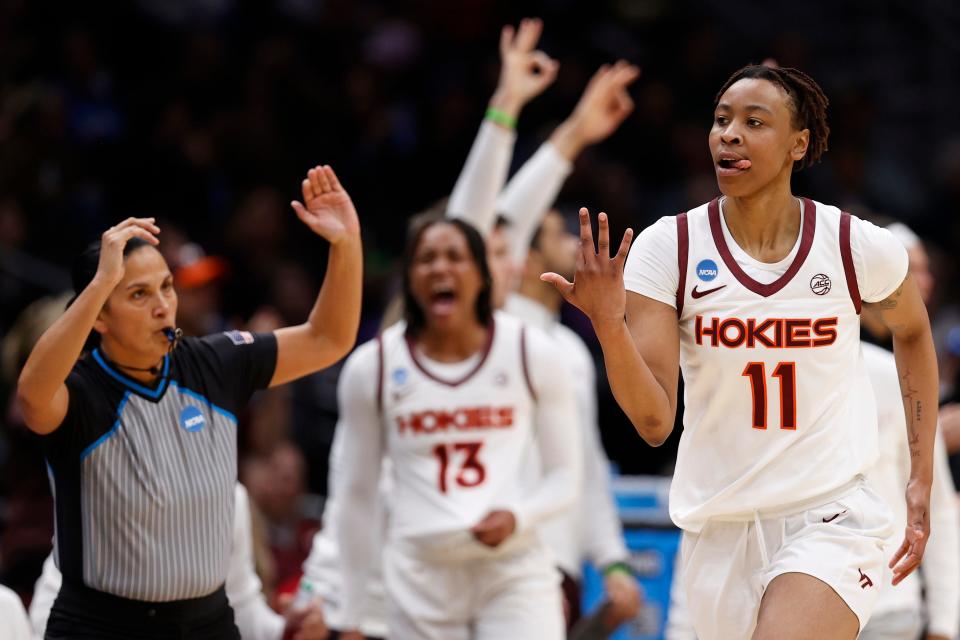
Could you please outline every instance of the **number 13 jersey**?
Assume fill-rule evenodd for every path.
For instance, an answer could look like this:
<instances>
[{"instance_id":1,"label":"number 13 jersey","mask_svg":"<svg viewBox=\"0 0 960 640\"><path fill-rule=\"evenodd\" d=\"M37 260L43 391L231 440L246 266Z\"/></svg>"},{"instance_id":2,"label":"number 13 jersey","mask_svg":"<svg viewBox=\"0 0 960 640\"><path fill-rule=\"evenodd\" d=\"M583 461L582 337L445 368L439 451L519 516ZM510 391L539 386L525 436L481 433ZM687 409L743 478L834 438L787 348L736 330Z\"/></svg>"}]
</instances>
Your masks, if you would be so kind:
<instances>
[{"instance_id":1,"label":"number 13 jersey","mask_svg":"<svg viewBox=\"0 0 960 640\"><path fill-rule=\"evenodd\" d=\"M675 217L664 218L643 232L632 249L625 268L626 289L676 307L680 330L680 363L685 385L683 430L670 499L670 514L680 528L697 532L710 517L727 520L752 519L755 513L786 513L803 508L802 504L846 486L871 466L877 455L877 418L872 390L864 367L859 338L861 301L880 301L896 290L906 276L907 252L890 233L824 204L802 199L799 237L788 256L776 264L757 262L737 246L726 226L719 199Z\"/></svg>"},{"instance_id":2,"label":"number 13 jersey","mask_svg":"<svg viewBox=\"0 0 960 640\"><path fill-rule=\"evenodd\" d=\"M426 362L401 324L386 329L381 337L382 365L380 400L386 448L393 462L394 487L390 502L390 538L418 539L427 546L445 546L461 537L492 509L509 509L517 518L517 532L569 505L575 497L579 467L568 462L577 455L572 443L576 427L572 383L553 342L540 331L524 326L513 318L497 312L484 350L462 364L460 372L438 371L436 362ZM531 486L522 480L532 447L546 447L555 472L547 472Z\"/></svg>"}]
</instances>

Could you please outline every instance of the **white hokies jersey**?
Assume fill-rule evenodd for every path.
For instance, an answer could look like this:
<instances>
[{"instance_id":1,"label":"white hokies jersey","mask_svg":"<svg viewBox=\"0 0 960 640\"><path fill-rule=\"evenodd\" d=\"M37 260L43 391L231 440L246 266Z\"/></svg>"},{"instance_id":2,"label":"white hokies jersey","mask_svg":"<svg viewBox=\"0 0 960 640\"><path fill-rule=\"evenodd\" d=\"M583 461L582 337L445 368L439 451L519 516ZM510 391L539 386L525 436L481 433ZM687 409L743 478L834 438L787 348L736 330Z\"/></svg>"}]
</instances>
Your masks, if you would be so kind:
<instances>
[{"instance_id":1,"label":"white hokies jersey","mask_svg":"<svg viewBox=\"0 0 960 640\"><path fill-rule=\"evenodd\" d=\"M851 244L851 224L859 235L864 223L835 208L803 199L800 237L790 254L781 262L770 266L752 260L732 241L717 200L671 219L675 225L677 285L674 292L680 327L680 363L685 385L684 426L670 498L670 514L679 527L698 532L708 518L736 520L801 510L805 503L845 487L870 468L877 455L877 416L870 383L866 373L859 344L861 296ZM890 282L878 288L871 284L871 294L885 297L901 283L907 266L903 249L890 255ZM651 296L635 273L625 274L628 289ZM642 259L628 260L627 271L636 271ZM857 251L864 248L858 235Z\"/></svg>"},{"instance_id":2,"label":"white hokies jersey","mask_svg":"<svg viewBox=\"0 0 960 640\"><path fill-rule=\"evenodd\" d=\"M455 380L444 380L432 374L418 358L414 344L405 337L402 323L387 329L382 336L381 408L394 477L390 524L391 538L414 538L454 532L463 535L493 508L515 508L521 497L518 493L521 468L533 443L533 421L534 403L525 360L527 329L514 319L498 313L488 343L474 365Z\"/></svg>"}]
</instances>

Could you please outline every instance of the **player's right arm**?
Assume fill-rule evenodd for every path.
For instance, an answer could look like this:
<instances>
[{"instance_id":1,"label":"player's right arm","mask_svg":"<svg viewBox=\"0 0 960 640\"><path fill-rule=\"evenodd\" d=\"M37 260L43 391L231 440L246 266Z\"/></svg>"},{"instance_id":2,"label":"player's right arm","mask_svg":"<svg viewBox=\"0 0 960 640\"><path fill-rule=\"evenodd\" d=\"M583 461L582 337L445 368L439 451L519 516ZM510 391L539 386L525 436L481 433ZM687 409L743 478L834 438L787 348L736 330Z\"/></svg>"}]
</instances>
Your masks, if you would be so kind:
<instances>
[{"instance_id":1,"label":"player's right arm","mask_svg":"<svg viewBox=\"0 0 960 640\"><path fill-rule=\"evenodd\" d=\"M540 19L523 19L517 31L510 25L503 27L500 40L501 69L497 87L488 105L487 114L451 194L447 209L448 216L460 218L470 223L485 235L492 230L496 215L497 198L506 180L516 137L514 124L523 107L547 88L555 79L560 65L535 47L544 27Z\"/></svg>"},{"instance_id":2,"label":"player's right arm","mask_svg":"<svg viewBox=\"0 0 960 640\"><path fill-rule=\"evenodd\" d=\"M65 381L76 363L100 313L109 296L124 275L124 262L123 251L129 238L139 237L154 245L158 243L156 236L160 231L152 218L129 218L104 232L101 239L101 252L97 271L92 281L77 297L73 303L39 339L22 369L17 386L17 399L27 425L34 432L43 435L55 431L63 421L68 410L69 394Z\"/></svg>"},{"instance_id":3,"label":"player's right arm","mask_svg":"<svg viewBox=\"0 0 960 640\"><path fill-rule=\"evenodd\" d=\"M335 533L340 554L342 585L342 622L344 631L360 628L369 579L375 562L380 556L377 546L377 528L373 523L380 517L377 508L378 488L384 450L384 437L377 405L377 380L380 375L376 342L372 341L360 347L346 362L338 384L338 399L340 410L336 436L341 447L337 472L341 475L331 479L342 505Z\"/></svg>"},{"instance_id":4,"label":"player's right arm","mask_svg":"<svg viewBox=\"0 0 960 640\"><path fill-rule=\"evenodd\" d=\"M591 79L572 113L554 131L550 137L510 180L497 201L497 211L512 223L507 228L513 258L519 262L526 259L531 240L546 214L555 201L577 158L585 148L601 142L613 134L633 110L633 103L627 90L640 74L639 68L622 60L612 65L603 65Z\"/></svg>"},{"instance_id":5,"label":"player's right arm","mask_svg":"<svg viewBox=\"0 0 960 640\"><path fill-rule=\"evenodd\" d=\"M676 412L679 359L679 329L675 309L665 303L634 293L627 294L624 285L624 265L633 235L632 230L627 230L614 257L610 259L609 226L606 214L601 212L598 217L598 243L595 249L589 214L586 208L580 208L580 251L574 282L569 282L557 274L543 274L542 279L554 284L566 300L580 309L589 317L602 347L608 379L615 398L643 439L654 447L662 444L672 432Z\"/></svg>"}]
</instances>

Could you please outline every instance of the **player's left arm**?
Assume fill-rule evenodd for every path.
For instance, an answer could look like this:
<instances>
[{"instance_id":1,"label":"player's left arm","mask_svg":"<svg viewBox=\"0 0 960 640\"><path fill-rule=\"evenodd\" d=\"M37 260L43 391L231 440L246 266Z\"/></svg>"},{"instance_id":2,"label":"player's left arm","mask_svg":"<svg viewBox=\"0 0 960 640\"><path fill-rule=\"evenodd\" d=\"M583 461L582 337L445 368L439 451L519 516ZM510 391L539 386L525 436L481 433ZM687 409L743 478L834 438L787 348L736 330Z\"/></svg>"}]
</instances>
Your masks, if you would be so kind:
<instances>
[{"instance_id":1,"label":"player's left arm","mask_svg":"<svg viewBox=\"0 0 960 640\"><path fill-rule=\"evenodd\" d=\"M302 183L304 203L293 201L291 205L302 222L315 233L330 243L327 268L323 283L314 306L305 323L277 330L277 360L270 386L276 386L328 367L344 357L354 345L359 325L362 291L362 251L358 217L350 197L341 185L336 175L328 165L311 169Z\"/></svg>"},{"instance_id":2,"label":"player's left arm","mask_svg":"<svg viewBox=\"0 0 960 640\"><path fill-rule=\"evenodd\" d=\"M906 492L908 516L904 541L891 560L890 565L893 570L893 585L898 584L919 565L930 533L930 498L933 475L933 451L936 429L938 398L938 376L936 356L927 311L914 281L908 273L899 287L884 299L871 305L891 332L906 420L908 441L911 459L911 470Z\"/></svg>"},{"instance_id":3,"label":"player's left arm","mask_svg":"<svg viewBox=\"0 0 960 640\"><path fill-rule=\"evenodd\" d=\"M235 617L235 622L243 638L265 639L276 639L282 637L285 624L283 617L272 610L267 603L262 592L262 584L255 571L253 555L252 528L248 495L244 487L238 483L235 489L235 508L233 538L230 553L229 565L225 585L226 594Z\"/></svg>"},{"instance_id":4,"label":"player's left arm","mask_svg":"<svg viewBox=\"0 0 960 640\"><path fill-rule=\"evenodd\" d=\"M582 483L582 453L578 450L579 442L574 383L567 364L551 339L540 332L527 328L527 352L531 385L536 395L536 405L534 414L536 442L542 461L543 475L536 487L524 496L517 510L517 529L521 530L534 525L574 505L581 491Z\"/></svg>"}]
</instances>

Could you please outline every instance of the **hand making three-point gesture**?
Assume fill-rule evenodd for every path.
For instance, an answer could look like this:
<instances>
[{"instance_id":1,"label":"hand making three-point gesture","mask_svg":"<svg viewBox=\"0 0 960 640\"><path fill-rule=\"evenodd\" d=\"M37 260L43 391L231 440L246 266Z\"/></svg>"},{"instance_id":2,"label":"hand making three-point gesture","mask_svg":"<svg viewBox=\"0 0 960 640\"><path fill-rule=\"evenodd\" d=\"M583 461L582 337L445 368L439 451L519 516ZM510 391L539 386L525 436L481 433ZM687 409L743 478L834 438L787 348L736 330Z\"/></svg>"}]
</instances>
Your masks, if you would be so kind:
<instances>
[{"instance_id":1,"label":"hand making three-point gesture","mask_svg":"<svg viewBox=\"0 0 960 640\"><path fill-rule=\"evenodd\" d=\"M623 279L624 264L634 235L632 229L627 229L614 256L610 258L609 222L607 214L601 211L598 216L598 239L595 247L589 212L585 207L579 210L580 247L574 281L570 282L560 275L552 272L542 274L540 279L554 285L566 301L574 305L587 315L598 332L604 327L623 322L625 313L626 295Z\"/></svg>"}]
</instances>

